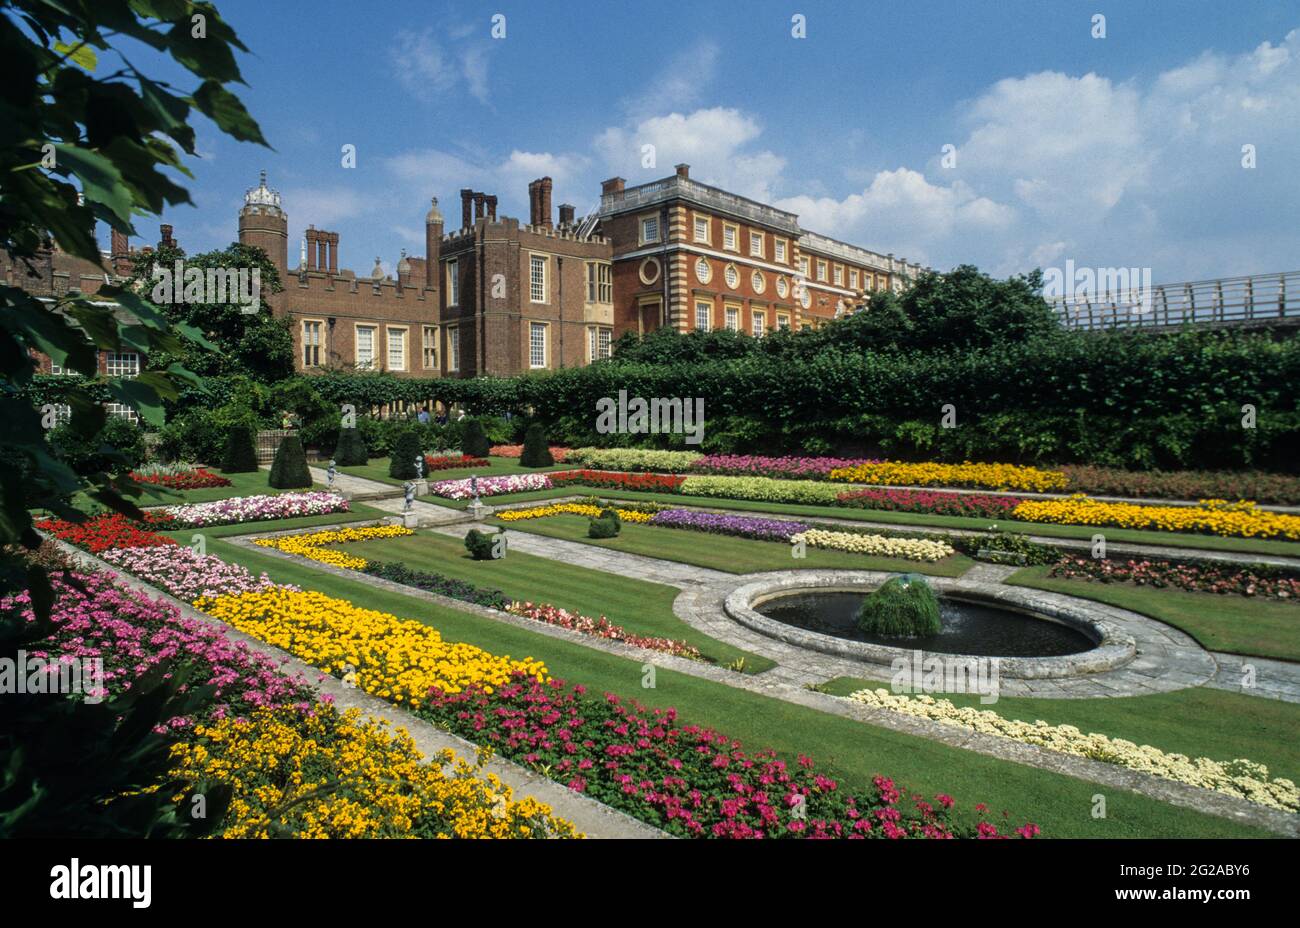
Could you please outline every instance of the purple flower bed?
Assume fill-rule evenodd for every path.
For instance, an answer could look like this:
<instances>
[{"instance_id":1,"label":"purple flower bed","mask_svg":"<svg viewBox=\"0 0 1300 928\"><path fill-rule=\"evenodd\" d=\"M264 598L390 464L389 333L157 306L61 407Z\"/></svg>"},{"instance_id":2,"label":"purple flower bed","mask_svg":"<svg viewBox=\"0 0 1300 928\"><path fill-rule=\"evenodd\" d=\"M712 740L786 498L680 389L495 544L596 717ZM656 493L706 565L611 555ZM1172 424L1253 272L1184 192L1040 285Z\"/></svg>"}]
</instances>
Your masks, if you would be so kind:
<instances>
[{"instance_id":1,"label":"purple flower bed","mask_svg":"<svg viewBox=\"0 0 1300 928\"><path fill-rule=\"evenodd\" d=\"M703 512L681 509L670 509L656 512L648 524L688 529L710 533L743 537L752 539L787 542L792 535L809 530L808 526L801 523L785 520L759 518Z\"/></svg>"},{"instance_id":2,"label":"purple flower bed","mask_svg":"<svg viewBox=\"0 0 1300 928\"><path fill-rule=\"evenodd\" d=\"M717 475L757 476L778 478L827 480L832 469L852 467L869 461L865 459L850 459L831 457L785 456L775 457L752 455L715 454L697 460L689 467L692 472Z\"/></svg>"},{"instance_id":3,"label":"purple flower bed","mask_svg":"<svg viewBox=\"0 0 1300 928\"><path fill-rule=\"evenodd\" d=\"M245 716L258 707L293 707L305 713L319 700L303 678L286 676L277 662L227 638L222 629L182 616L174 606L117 585L113 573L51 573L56 599L51 614L57 632L28 655L52 661L103 660L103 686L111 695L123 692L154 665L169 660L196 665L198 681L215 687L218 695L210 717ZM0 614L18 614L33 622L28 592L0 599ZM167 724L173 729L186 728L196 720L176 717Z\"/></svg>"}]
</instances>

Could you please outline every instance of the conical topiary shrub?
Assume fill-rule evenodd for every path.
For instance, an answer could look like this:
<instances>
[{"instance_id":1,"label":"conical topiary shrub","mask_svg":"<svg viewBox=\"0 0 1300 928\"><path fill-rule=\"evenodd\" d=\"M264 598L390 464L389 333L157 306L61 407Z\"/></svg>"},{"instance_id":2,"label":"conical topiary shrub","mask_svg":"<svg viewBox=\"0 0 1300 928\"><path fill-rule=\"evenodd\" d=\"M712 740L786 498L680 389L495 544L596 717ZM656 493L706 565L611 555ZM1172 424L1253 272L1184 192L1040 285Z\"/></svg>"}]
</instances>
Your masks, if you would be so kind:
<instances>
[{"instance_id":1,"label":"conical topiary shrub","mask_svg":"<svg viewBox=\"0 0 1300 928\"><path fill-rule=\"evenodd\" d=\"M526 432L520 458L520 466L532 468L552 466L555 462L549 450L543 426L535 423L529 426Z\"/></svg>"},{"instance_id":2,"label":"conical topiary shrub","mask_svg":"<svg viewBox=\"0 0 1300 928\"><path fill-rule=\"evenodd\" d=\"M339 438L333 456L338 466L360 466L368 463L368 451L364 438L358 428L345 428L339 430Z\"/></svg>"},{"instance_id":3,"label":"conical topiary shrub","mask_svg":"<svg viewBox=\"0 0 1300 928\"><path fill-rule=\"evenodd\" d=\"M397 479L410 480L419 477L415 463L423 454L422 444L419 433L414 430L409 429L400 433L394 443L393 449L390 455L389 476Z\"/></svg>"},{"instance_id":4,"label":"conical topiary shrub","mask_svg":"<svg viewBox=\"0 0 1300 928\"><path fill-rule=\"evenodd\" d=\"M890 579L864 599L857 616L857 628L864 633L894 637L923 637L939 633L941 626L939 602L933 590L925 580L917 576L908 575Z\"/></svg>"},{"instance_id":5,"label":"conical topiary shrub","mask_svg":"<svg viewBox=\"0 0 1300 928\"><path fill-rule=\"evenodd\" d=\"M484 458L489 455L491 444L485 433L481 422L477 419L466 419L463 424L463 431L461 449L463 454L476 458Z\"/></svg>"},{"instance_id":6,"label":"conical topiary shrub","mask_svg":"<svg viewBox=\"0 0 1300 928\"><path fill-rule=\"evenodd\" d=\"M226 441L221 464L221 470L226 473L235 473L254 472L258 470L258 464L252 429L246 425L236 424L227 429Z\"/></svg>"},{"instance_id":7,"label":"conical topiary shrub","mask_svg":"<svg viewBox=\"0 0 1300 928\"><path fill-rule=\"evenodd\" d=\"M282 439L272 464L269 479L269 486L280 489L311 488L313 481L306 460L304 451L300 438L296 435L288 435Z\"/></svg>"}]
</instances>

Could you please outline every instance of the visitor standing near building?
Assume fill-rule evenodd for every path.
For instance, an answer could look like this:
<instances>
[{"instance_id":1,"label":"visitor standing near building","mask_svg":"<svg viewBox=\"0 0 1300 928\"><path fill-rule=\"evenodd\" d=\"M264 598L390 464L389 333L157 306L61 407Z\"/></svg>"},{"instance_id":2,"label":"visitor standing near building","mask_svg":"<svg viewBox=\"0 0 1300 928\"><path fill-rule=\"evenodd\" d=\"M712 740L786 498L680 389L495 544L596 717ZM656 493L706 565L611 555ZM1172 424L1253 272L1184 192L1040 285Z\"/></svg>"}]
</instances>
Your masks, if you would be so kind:
<instances>
[{"instance_id":1,"label":"visitor standing near building","mask_svg":"<svg viewBox=\"0 0 1300 928\"><path fill-rule=\"evenodd\" d=\"M431 417L427 407L422 407L417 416L418 421L422 424L429 424Z\"/></svg>"}]
</instances>

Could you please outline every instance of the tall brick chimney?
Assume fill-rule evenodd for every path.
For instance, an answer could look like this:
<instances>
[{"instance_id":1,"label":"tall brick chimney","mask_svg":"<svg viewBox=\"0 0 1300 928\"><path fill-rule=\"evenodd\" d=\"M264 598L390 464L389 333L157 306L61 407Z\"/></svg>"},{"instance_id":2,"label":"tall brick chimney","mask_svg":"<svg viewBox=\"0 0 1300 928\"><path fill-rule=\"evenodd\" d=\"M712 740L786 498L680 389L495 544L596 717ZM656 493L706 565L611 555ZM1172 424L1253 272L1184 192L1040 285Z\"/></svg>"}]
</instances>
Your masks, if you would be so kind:
<instances>
[{"instance_id":1,"label":"tall brick chimney","mask_svg":"<svg viewBox=\"0 0 1300 928\"><path fill-rule=\"evenodd\" d=\"M115 274L122 276L130 275L131 270L131 263L129 241L127 234L116 229L111 229L110 240L110 261Z\"/></svg>"},{"instance_id":2,"label":"tall brick chimney","mask_svg":"<svg viewBox=\"0 0 1300 928\"><path fill-rule=\"evenodd\" d=\"M553 225L552 200L552 179L548 176L542 178L539 182L539 211L542 225L550 229Z\"/></svg>"},{"instance_id":3,"label":"tall brick chimney","mask_svg":"<svg viewBox=\"0 0 1300 928\"><path fill-rule=\"evenodd\" d=\"M539 194L540 180L534 180L529 183L528 189L529 195L529 225L535 226L540 224L539 221L540 212L539 205Z\"/></svg>"},{"instance_id":4,"label":"tall brick chimney","mask_svg":"<svg viewBox=\"0 0 1300 928\"><path fill-rule=\"evenodd\" d=\"M496 222L497 216L496 212L497 208L498 199L496 195L486 195L485 200L487 211L487 217L490 222Z\"/></svg>"},{"instance_id":5,"label":"tall brick chimney","mask_svg":"<svg viewBox=\"0 0 1300 928\"><path fill-rule=\"evenodd\" d=\"M327 239L329 260L328 261L328 269L331 274L337 274L338 266L338 254L339 234L336 232L330 232Z\"/></svg>"},{"instance_id":6,"label":"tall brick chimney","mask_svg":"<svg viewBox=\"0 0 1300 928\"><path fill-rule=\"evenodd\" d=\"M559 226L563 228L568 227L573 225L575 221L575 207L570 204L560 204L558 208L559 216Z\"/></svg>"},{"instance_id":7,"label":"tall brick chimney","mask_svg":"<svg viewBox=\"0 0 1300 928\"><path fill-rule=\"evenodd\" d=\"M305 233L306 245L306 270L316 270L317 244L317 232L314 228L314 225L309 225Z\"/></svg>"},{"instance_id":8,"label":"tall brick chimney","mask_svg":"<svg viewBox=\"0 0 1300 928\"><path fill-rule=\"evenodd\" d=\"M619 177L613 177L602 182L602 196L609 196L613 195L621 198L621 195L625 188L626 179Z\"/></svg>"},{"instance_id":9,"label":"tall brick chimney","mask_svg":"<svg viewBox=\"0 0 1300 928\"><path fill-rule=\"evenodd\" d=\"M484 208L485 204L485 194L481 192L474 192L473 196L474 212L474 219L476 223L480 219L484 218L485 214Z\"/></svg>"},{"instance_id":10,"label":"tall brick chimney","mask_svg":"<svg viewBox=\"0 0 1300 928\"><path fill-rule=\"evenodd\" d=\"M430 290L437 289L439 280L438 273L440 258L440 244L443 231L443 217L438 207L438 198L432 197L431 207L426 216L426 224L425 287Z\"/></svg>"},{"instance_id":11,"label":"tall brick chimney","mask_svg":"<svg viewBox=\"0 0 1300 928\"><path fill-rule=\"evenodd\" d=\"M689 173L690 165L686 163L680 163L675 166L675 172L677 177L684 179L689 179Z\"/></svg>"},{"instance_id":12,"label":"tall brick chimney","mask_svg":"<svg viewBox=\"0 0 1300 928\"><path fill-rule=\"evenodd\" d=\"M472 212L472 204L474 193L471 188L462 188L460 192L462 203L462 229L471 227L473 223Z\"/></svg>"},{"instance_id":13,"label":"tall brick chimney","mask_svg":"<svg viewBox=\"0 0 1300 928\"><path fill-rule=\"evenodd\" d=\"M326 270L328 259L327 253L328 249L328 233L324 231L318 231L317 240L318 251L317 256L317 269L322 271Z\"/></svg>"}]
</instances>

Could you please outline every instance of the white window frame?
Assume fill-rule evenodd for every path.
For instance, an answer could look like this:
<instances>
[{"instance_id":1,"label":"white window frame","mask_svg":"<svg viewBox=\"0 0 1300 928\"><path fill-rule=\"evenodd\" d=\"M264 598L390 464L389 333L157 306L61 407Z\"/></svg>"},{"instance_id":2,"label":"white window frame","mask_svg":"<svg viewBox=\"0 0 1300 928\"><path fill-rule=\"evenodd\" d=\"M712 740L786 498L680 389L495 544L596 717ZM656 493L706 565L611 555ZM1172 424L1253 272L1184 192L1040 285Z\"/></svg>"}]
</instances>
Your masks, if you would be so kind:
<instances>
[{"instance_id":1,"label":"white window frame","mask_svg":"<svg viewBox=\"0 0 1300 928\"><path fill-rule=\"evenodd\" d=\"M460 348L460 327L456 325L446 327L448 372L459 372Z\"/></svg>"},{"instance_id":2,"label":"white window frame","mask_svg":"<svg viewBox=\"0 0 1300 928\"><path fill-rule=\"evenodd\" d=\"M765 276L761 270L755 269L751 274L751 287L757 293L761 294L765 292L767 284Z\"/></svg>"},{"instance_id":3,"label":"white window frame","mask_svg":"<svg viewBox=\"0 0 1300 928\"><path fill-rule=\"evenodd\" d=\"M766 253L765 234L751 230L750 233L750 248L749 253L751 257L756 257L766 261Z\"/></svg>"},{"instance_id":4,"label":"white window frame","mask_svg":"<svg viewBox=\"0 0 1300 928\"><path fill-rule=\"evenodd\" d=\"M409 352L409 326L386 326L385 337L385 357L387 370L404 372L408 370ZM400 366L394 365L393 360L394 333L400 333L400 337L396 341L401 346Z\"/></svg>"},{"instance_id":5,"label":"white window frame","mask_svg":"<svg viewBox=\"0 0 1300 928\"><path fill-rule=\"evenodd\" d=\"M660 227L660 217L658 213L638 215L638 240L640 245L656 244L661 242L663 233ZM647 223L653 223L654 235L653 238L647 234Z\"/></svg>"},{"instance_id":6,"label":"white window frame","mask_svg":"<svg viewBox=\"0 0 1300 928\"><path fill-rule=\"evenodd\" d=\"M800 275L806 279L809 275L809 258L806 256L801 256L798 260L798 267Z\"/></svg>"},{"instance_id":7,"label":"white window frame","mask_svg":"<svg viewBox=\"0 0 1300 928\"><path fill-rule=\"evenodd\" d=\"M725 329L736 332L740 331L740 307L737 305L724 305L724 311Z\"/></svg>"},{"instance_id":8,"label":"white window frame","mask_svg":"<svg viewBox=\"0 0 1300 928\"><path fill-rule=\"evenodd\" d=\"M424 370L439 370L439 335L438 326L424 325L422 329L422 361ZM430 363L430 353L432 353L432 363Z\"/></svg>"},{"instance_id":9,"label":"white window frame","mask_svg":"<svg viewBox=\"0 0 1300 928\"><path fill-rule=\"evenodd\" d=\"M545 304L549 302L549 256L541 253L529 252L529 302L539 304ZM539 266L541 270L540 289L535 275ZM539 288L541 293L540 299L537 295Z\"/></svg>"},{"instance_id":10,"label":"white window frame","mask_svg":"<svg viewBox=\"0 0 1300 928\"><path fill-rule=\"evenodd\" d=\"M788 239L774 237L774 260L778 263L788 263L787 253Z\"/></svg>"},{"instance_id":11,"label":"white window frame","mask_svg":"<svg viewBox=\"0 0 1300 928\"><path fill-rule=\"evenodd\" d=\"M791 329L791 316L786 313L777 313L776 318L776 326L777 330L784 328Z\"/></svg>"},{"instance_id":12,"label":"white window frame","mask_svg":"<svg viewBox=\"0 0 1300 928\"><path fill-rule=\"evenodd\" d=\"M705 214L699 214L697 213L693 215L693 241L697 243L711 245L711 230L712 224L711 217ZM701 224L703 224L703 232L701 235Z\"/></svg>"},{"instance_id":13,"label":"white window frame","mask_svg":"<svg viewBox=\"0 0 1300 928\"><path fill-rule=\"evenodd\" d=\"M783 276L777 277L776 286L776 291L779 297L783 299L787 297L789 292L789 285L787 279Z\"/></svg>"},{"instance_id":14,"label":"white window frame","mask_svg":"<svg viewBox=\"0 0 1300 928\"><path fill-rule=\"evenodd\" d=\"M740 252L739 239L739 226L732 223L723 222L722 250L738 253ZM729 236L731 244L727 244Z\"/></svg>"},{"instance_id":15,"label":"white window frame","mask_svg":"<svg viewBox=\"0 0 1300 928\"><path fill-rule=\"evenodd\" d=\"M710 263L707 258L701 256L695 261L694 272L697 280L703 284L707 284L711 281L713 271ZM703 273L700 272L703 268Z\"/></svg>"},{"instance_id":16,"label":"white window frame","mask_svg":"<svg viewBox=\"0 0 1300 928\"><path fill-rule=\"evenodd\" d=\"M761 310L751 310L751 328L752 334L756 337L760 337L766 334L766 312Z\"/></svg>"},{"instance_id":17,"label":"white window frame","mask_svg":"<svg viewBox=\"0 0 1300 928\"><path fill-rule=\"evenodd\" d=\"M303 368L319 367L323 347L325 323L320 319L301 319L300 334L302 353ZM316 357L314 361L309 363L307 359L307 351L309 347L316 349ZM315 326L316 341L312 342L307 341L309 328Z\"/></svg>"},{"instance_id":18,"label":"white window frame","mask_svg":"<svg viewBox=\"0 0 1300 928\"><path fill-rule=\"evenodd\" d=\"M591 261L586 263L587 273L587 286L586 295L588 303L612 303L613 284L612 279L612 265L606 262Z\"/></svg>"},{"instance_id":19,"label":"white window frame","mask_svg":"<svg viewBox=\"0 0 1300 928\"><path fill-rule=\"evenodd\" d=\"M844 276L844 266L839 264L834 264L832 273L834 286L843 286Z\"/></svg>"},{"instance_id":20,"label":"white window frame","mask_svg":"<svg viewBox=\"0 0 1300 928\"><path fill-rule=\"evenodd\" d=\"M827 282L828 278L829 263L824 259L817 259L816 266L816 279L820 282Z\"/></svg>"},{"instance_id":21,"label":"white window frame","mask_svg":"<svg viewBox=\"0 0 1300 928\"><path fill-rule=\"evenodd\" d=\"M375 370L378 325L354 324L354 366L360 370ZM360 336L363 331L368 332L370 340L369 350L370 356L367 361L362 361L361 342Z\"/></svg>"},{"instance_id":22,"label":"white window frame","mask_svg":"<svg viewBox=\"0 0 1300 928\"><path fill-rule=\"evenodd\" d=\"M590 326L588 330L588 362L604 359L608 359L612 353L612 328L600 326Z\"/></svg>"},{"instance_id":23,"label":"white window frame","mask_svg":"<svg viewBox=\"0 0 1300 928\"><path fill-rule=\"evenodd\" d=\"M850 289L859 290L860 276L859 271L855 268L851 268L849 272L849 283Z\"/></svg>"},{"instance_id":24,"label":"white window frame","mask_svg":"<svg viewBox=\"0 0 1300 928\"><path fill-rule=\"evenodd\" d=\"M544 369L548 367L547 363L549 351L548 326L545 322L529 321L529 369ZM541 363L535 360L536 352L535 336L541 333Z\"/></svg>"},{"instance_id":25,"label":"white window frame","mask_svg":"<svg viewBox=\"0 0 1300 928\"><path fill-rule=\"evenodd\" d=\"M695 326L696 330L706 332L710 331L712 327L711 323L712 317L713 301L704 299L695 299ZM703 318L703 324L701 324L701 318Z\"/></svg>"},{"instance_id":26,"label":"white window frame","mask_svg":"<svg viewBox=\"0 0 1300 928\"><path fill-rule=\"evenodd\" d=\"M728 264L724 269L724 281L727 287L733 290L738 289L740 281L739 272L734 264Z\"/></svg>"},{"instance_id":27,"label":"white window frame","mask_svg":"<svg viewBox=\"0 0 1300 928\"><path fill-rule=\"evenodd\" d=\"M106 352L105 368L108 377L131 378L138 376L140 372L140 355L136 352L110 352Z\"/></svg>"},{"instance_id":28,"label":"white window frame","mask_svg":"<svg viewBox=\"0 0 1300 928\"><path fill-rule=\"evenodd\" d=\"M447 305L450 307L455 307L459 305L458 259L453 258L446 261L447 285Z\"/></svg>"}]
</instances>

